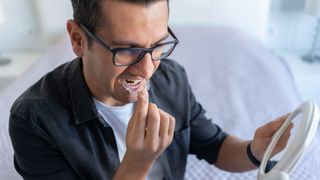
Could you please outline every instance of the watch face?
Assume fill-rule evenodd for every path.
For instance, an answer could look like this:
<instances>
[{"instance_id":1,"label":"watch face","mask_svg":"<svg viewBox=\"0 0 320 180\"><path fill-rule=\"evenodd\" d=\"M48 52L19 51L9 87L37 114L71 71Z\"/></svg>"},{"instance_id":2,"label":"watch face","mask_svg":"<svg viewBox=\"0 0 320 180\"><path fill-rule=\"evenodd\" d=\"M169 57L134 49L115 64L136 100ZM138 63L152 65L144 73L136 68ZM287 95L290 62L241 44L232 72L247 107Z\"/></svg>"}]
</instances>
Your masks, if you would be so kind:
<instances>
[{"instance_id":1,"label":"watch face","mask_svg":"<svg viewBox=\"0 0 320 180\"><path fill-rule=\"evenodd\" d=\"M271 141L267 148L260 166L258 175L258 179L287 179L290 175L295 176L295 172L291 170L293 170L295 166L300 165L299 163L304 163L309 164L308 166L310 169L310 162L306 161L311 158L302 158L305 156L315 156L314 158L319 155L313 155L305 152L310 144L311 143L319 144L320 143L315 141L319 141L320 135L319 130L317 133L317 129L319 122L319 109L317 105L310 101L307 101L302 104L294 111L292 112L282 125L273 136ZM273 152L275 147L277 143L280 143L281 139L285 136L284 132L290 123L294 125L291 131L286 147L279 153L271 158L271 152ZM314 138L315 134L318 138ZM314 142L311 141L315 139Z\"/></svg>"}]
</instances>

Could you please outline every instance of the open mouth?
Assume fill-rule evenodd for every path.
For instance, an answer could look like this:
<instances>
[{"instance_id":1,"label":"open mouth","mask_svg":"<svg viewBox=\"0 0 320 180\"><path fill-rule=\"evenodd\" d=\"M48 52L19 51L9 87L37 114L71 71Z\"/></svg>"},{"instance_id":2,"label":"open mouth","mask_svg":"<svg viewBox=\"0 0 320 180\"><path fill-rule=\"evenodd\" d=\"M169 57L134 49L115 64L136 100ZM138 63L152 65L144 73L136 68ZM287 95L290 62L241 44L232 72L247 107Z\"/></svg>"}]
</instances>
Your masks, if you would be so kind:
<instances>
[{"instance_id":1,"label":"open mouth","mask_svg":"<svg viewBox=\"0 0 320 180\"><path fill-rule=\"evenodd\" d=\"M144 85L144 89L149 90L150 86L149 80L143 79L136 80L134 79L123 79L122 78L121 83L126 90L129 91L130 94L135 93L137 93L139 90L142 84L143 80L145 81Z\"/></svg>"}]
</instances>

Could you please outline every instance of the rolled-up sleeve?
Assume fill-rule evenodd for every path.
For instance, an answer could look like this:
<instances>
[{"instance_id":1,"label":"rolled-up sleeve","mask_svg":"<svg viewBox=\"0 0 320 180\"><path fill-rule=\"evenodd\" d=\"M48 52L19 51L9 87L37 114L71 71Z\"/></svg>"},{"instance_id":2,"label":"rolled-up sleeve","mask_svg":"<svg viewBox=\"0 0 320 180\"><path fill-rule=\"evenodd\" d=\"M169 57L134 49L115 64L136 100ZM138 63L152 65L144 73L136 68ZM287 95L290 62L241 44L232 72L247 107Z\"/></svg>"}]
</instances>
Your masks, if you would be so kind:
<instances>
[{"instance_id":1,"label":"rolled-up sleeve","mask_svg":"<svg viewBox=\"0 0 320 180\"><path fill-rule=\"evenodd\" d=\"M196 155L200 159L205 159L208 163L213 164L216 162L220 148L223 142L228 135L228 134L223 131L219 126L215 124L209 119L205 115L205 111L201 105L196 100L189 86L190 92L190 105L191 111L190 118L191 118L190 125L191 129L190 148L190 153Z\"/></svg>"}]
</instances>

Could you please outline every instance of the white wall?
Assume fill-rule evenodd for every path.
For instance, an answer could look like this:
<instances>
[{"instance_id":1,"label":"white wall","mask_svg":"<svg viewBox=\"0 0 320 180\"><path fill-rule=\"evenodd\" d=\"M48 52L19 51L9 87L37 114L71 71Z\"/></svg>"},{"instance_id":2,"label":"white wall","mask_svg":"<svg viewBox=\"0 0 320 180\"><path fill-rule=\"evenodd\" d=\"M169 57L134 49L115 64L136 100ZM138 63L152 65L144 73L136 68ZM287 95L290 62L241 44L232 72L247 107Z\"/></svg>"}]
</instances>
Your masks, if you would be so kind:
<instances>
[{"instance_id":1,"label":"white wall","mask_svg":"<svg viewBox=\"0 0 320 180\"><path fill-rule=\"evenodd\" d=\"M171 24L179 24L188 25L192 24L201 25L220 25L231 26L242 30L246 32L256 38L262 41L266 41L267 32L268 20L270 4L270 0L171 0L171 21L170 19Z\"/></svg>"},{"instance_id":2,"label":"white wall","mask_svg":"<svg viewBox=\"0 0 320 180\"><path fill-rule=\"evenodd\" d=\"M41 28L44 33L48 43L51 43L55 41L60 37L66 34L66 22L68 19L72 19L72 8L71 1L69 0L33 0L36 2L37 12L40 16L38 16L40 23Z\"/></svg>"},{"instance_id":3,"label":"white wall","mask_svg":"<svg viewBox=\"0 0 320 180\"><path fill-rule=\"evenodd\" d=\"M305 5L305 0L273 0L271 6L269 21L269 27L267 39L268 46L276 50L286 51L290 51L303 52L308 51L312 43L316 22L316 18L311 16L306 13L304 9Z\"/></svg>"},{"instance_id":4,"label":"white wall","mask_svg":"<svg viewBox=\"0 0 320 180\"><path fill-rule=\"evenodd\" d=\"M306 51L310 48L313 37L314 30L316 22L316 18L305 13L304 8L305 0L170 0L170 25L199 25L203 26L218 25L232 26L244 31L263 42L273 49L279 50ZM72 9L70 0L32 0L36 2L38 12L42 15L38 17L41 23L42 27L50 42L66 33L65 26L66 19L72 18Z\"/></svg>"},{"instance_id":5,"label":"white wall","mask_svg":"<svg viewBox=\"0 0 320 180\"><path fill-rule=\"evenodd\" d=\"M36 15L34 11L35 5L33 1L27 0L1 0L3 7L3 12L5 15L4 24L0 24L0 50L23 49L27 48L28 49L36 49L42 47L42 36L40 31L38 28L38 22L36 18L34 18Z\"/></svg>"},{"instance_id":6,"label":"white wall","mask_svg":"<svg viewBox=\"0 0 320 180\"><path fill-rule=\"evenodd\" d=\"M232 26L242 30L262 41L265 41L267 32L268 15L270 4L270 0L170 0L170 4L171 8L170 13L170 25L201 25L206 26L215 25ZM39 38L26 41L29 38L25 37L18 38L19 41L25 40L25 42L34 42L35 40L42 39L46 44L54 42L60 37L66 34L66 28L65 26L66 20L72 18L72 8L70 0L2 0L10 3L6 4L15 4L16 8L11 14L13 21L18 25L6 32L4 36L13 38L18 30L28 33L32 32L35 37L35 35ZM30 14L30 8L26 7L31 6L36 11L31 12L39 15L30 20L27 18ZM36 43L28 44L22 43L20 46L31 47ZM32 25L31 31L25 30L24 28L28 27ZM26 10L28 14L17 17ZM15 41L14 43L18 45L20 43ZM30 5L26 4L27 1Z\"/></svg>"},{"instance_id":7,"label":"white wall","mask_svg":"<svg viewBox=\"0 0 320 180\"><path fill-rule=\"evenodd\" d=\"M170 25L221 25L232 26L238 28L263 41L265 40L267 32L268 15L270 4L270 0L171 0L170 3L171 8L170 11ZM49 34L49 37L54 37L57 35L62 34L65 30L65 21L72 16L72 12L70 0L37 0L38 10L41 15L41 20L43 28Z\"/></svg>"}]
</instances>

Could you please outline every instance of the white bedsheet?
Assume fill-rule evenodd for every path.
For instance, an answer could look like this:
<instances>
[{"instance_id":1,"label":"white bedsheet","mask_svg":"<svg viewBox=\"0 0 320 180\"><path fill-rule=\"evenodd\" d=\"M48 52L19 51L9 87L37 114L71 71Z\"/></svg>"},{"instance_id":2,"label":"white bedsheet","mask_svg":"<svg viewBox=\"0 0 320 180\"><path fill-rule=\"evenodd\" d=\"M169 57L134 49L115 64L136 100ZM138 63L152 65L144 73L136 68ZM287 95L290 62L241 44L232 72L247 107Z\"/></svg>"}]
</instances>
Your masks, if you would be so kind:
<instances>
[{"instance_id":1,"label":"white bedsheet","mask_svg":"<svg viewBox=\"0 0 320 180\"><path fill-rule=\"evenodd\" d=\"M255 129L266 122L292 110L302 101L297 91L291 73L285 63L274 56L254 40L236 30L220 27L204 27L200 28L186 27L173 28L176 35L180 39L180 43L171 58L177 59L186 69L192 87L197 98L207 110L207 115L212 118L213 122L218 124L228 132L247 139L251 139ZM71 60L73 56L68 40L66 38L61 42L52 48L41 58L35 64L22 78L14 82L6 89L1 92L0 97L0 180L20 179L13 167L13 153L8 134L8 125L9 109L13 101L29 86L49 70L64 62ZM256 172L232 174L214 168L202 161L197 160L194 156L190 156L187 167L186 179L255 179ZM320 136L318 131L317 137L308 150L307 155L292 174L292 179L319 179L320 175L320 163L317 157L320 152L319 142Z\"/></svg>"},{"instance_id":2,"label":"white bedsheet","mask_svg":"<svg viewBox=\"0 0 320 180\"><path fill-rule=\"evenodd\" d=\"M252 139L255 129L268 121L295 109L302 101L297 91L294 80L290 71L284 61L276 57L257 42L244 34L235 30L221 27L211 28L206 27L200 28L194 28L178 28L174 30L178 35L181 41L177 50L173 53L173 58L178 60L186 69L192 87L197 98L207 110L207 115L216 123L220 125L228 132L239 136L246 139ZM188 160L186 176L187 180L197 179L220 180L241 180L256 179L257 170L245 173L230 173L222 171L208 164L204 160L200 161L194 156L190 156ZM305 156L293 172L290 178L298 180L304 179L313 180L319 179L320 175L320 158L318 158L320 151L320 135L319 130L316 137L307 151Z\"/></svg>"}]
</instances>

